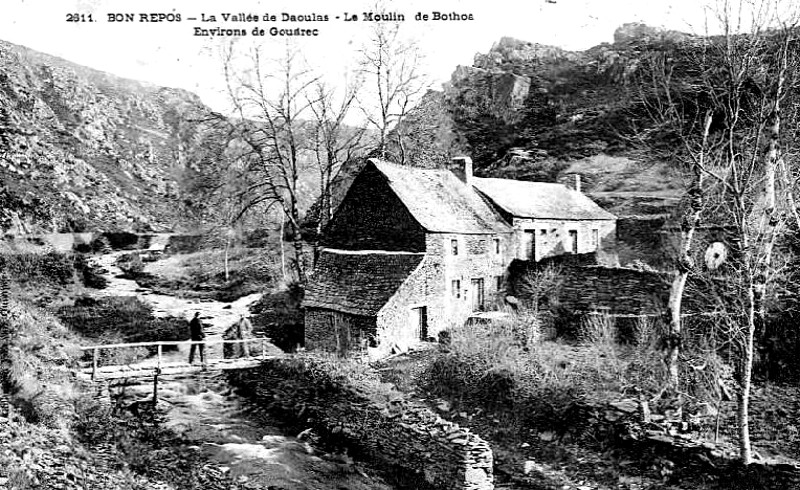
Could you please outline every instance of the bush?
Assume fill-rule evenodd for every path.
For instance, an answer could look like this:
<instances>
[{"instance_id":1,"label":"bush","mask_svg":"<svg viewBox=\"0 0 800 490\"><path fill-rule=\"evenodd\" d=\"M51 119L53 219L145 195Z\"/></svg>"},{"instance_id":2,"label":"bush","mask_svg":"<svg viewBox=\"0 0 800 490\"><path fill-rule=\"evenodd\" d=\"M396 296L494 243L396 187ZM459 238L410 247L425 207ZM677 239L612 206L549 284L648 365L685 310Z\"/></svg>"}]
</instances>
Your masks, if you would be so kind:
<instances>
[{"instance_id":1,"label":"bush","mask_svg":"<svg viewBox=\"0 0 800 490\"><path fill-rule=\"evenodd\" d=\"M4 268L12 281L21 284L41 282L62 286L70 284L74 281L75 270L72 255L54 252L34 253L6 254L0 255L0 268Z\"/></svg>"},{"instance_id":2,"label":"bush","mask_svg":"<svg viewBox=\"0 0 800 490\"><path fill-rule=\"evenodd\" d=\"M74 267L81 277L83 284L87 287L95 289L103 289L107 287L108 281L102 274L97 266L90 264L85 255L80 253L74 254Z\"/></svg>"},{"instance_id":3,"label":"bush","mask_svg":"<svg viewBox=\"0 0 800 490\"><path fill-rule=\"evenodd\" d=\"M78 298L73 305L60 308L56 313L63 322L75 331L97 344L189 340L188 326L184 319L175 317L159 318L154 317L151 306L134 297L108 297L97 300ZM148 352L153 353L156 347L130 350L101 350L101 363L127 363L146 356ZM178 346L165 346L164 350L175 350ZM92 355L87 352L85 356Z\"/></svg>"},{"instance_id":4,"label":"bush","mask_svg":"<svg viewBox=\"0 0 800 490\"><path fill-rule=\"evenodd\" d=\"M303 312L300 306L303 298L304 290L298 285L293 285L286 289L266 294L256 303L252 307L254 328L260 333L264 333L277 346L283 350L289 352L304 344L304 319Z\"/></svg>"},{"instance_id":5,"label":"bush","mask_svg":"<svg viewBox=\"0 0 800 490\"><path fill-rule=\"evenodd\" d=\"M73 368L80 353L76 340L65 327L51 315L37 308L13 301L10 304L8 320L10 328L11 355L8 375L14 403L29 421L39 422L51 427L62 428L69 425L72 413L68 408L75 395L73 380L66 368Z\"/></svg>"},{"instance_id":6,"label":"bush","mask_svg":"<svg viewBox=\"0 0 800 490\"><path fill-rule=\"evenodd\" d=\"M122 255L117 259L116 264L123 272L123 277L130 279L136 279L143 274L145 266L139 253L131 253Z\"/></svg>"},{"instance_id":7,"label":"bush","mask_svg":"<svg viewBox=\"0 0 800 490\"><path fill-rule=\"evenodd\" d=\"M511 321L494 322L477 327L468 325L450 330L450 345L442 345L421 379L424 388L436 395L478 403L487 408L506 412L522 424L544 430L564 431L567 421L564 410L585 399L604 400L645 393L651 395L662 386L666 375L661 360L661 352L656 348L658 333L654 324L643 321L637 332L637 343L632 346L617 345L613 319L603 315L591 315L582 323L580 344L574 345L558 342L534 342L521 336L538 318L517 317Z\"/></svg>"},{"instance_id":8,"label":"bush","mask_svg":"<svg viewBox=\"0 0 800 490\"><path fill-rule=\"evenodd\" d=\"M551 309L554 329L556 337L562 339L569 341L576 341L580 339L581 335L581 322L582 314L563 306L553 306Z\"/></svg>"}]
</instances>

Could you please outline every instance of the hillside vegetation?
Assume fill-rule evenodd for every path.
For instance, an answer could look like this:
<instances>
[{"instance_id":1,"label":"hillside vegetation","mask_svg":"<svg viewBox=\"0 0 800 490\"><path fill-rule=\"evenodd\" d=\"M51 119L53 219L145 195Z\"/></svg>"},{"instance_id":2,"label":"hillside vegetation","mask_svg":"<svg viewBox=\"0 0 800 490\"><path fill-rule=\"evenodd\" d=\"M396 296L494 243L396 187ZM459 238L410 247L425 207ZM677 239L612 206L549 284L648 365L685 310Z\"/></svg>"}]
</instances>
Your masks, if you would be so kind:
<instances>
[{"instance_id":1,"label":"hillside vegetation","mask_svg":"<svg viewBox=\"0 0 800 490\"><path fill-rule=\"evenodd\" d=\"M147 230L174 229L178 223L186 223L182 199L187 178L200 167L207 153L198 123L208 112L197 96L182 90L158 87L120 78L0 40L0 207L0 230L16 234L46 231L75 231L105 229Z\"/></svg>"}]
</instances>

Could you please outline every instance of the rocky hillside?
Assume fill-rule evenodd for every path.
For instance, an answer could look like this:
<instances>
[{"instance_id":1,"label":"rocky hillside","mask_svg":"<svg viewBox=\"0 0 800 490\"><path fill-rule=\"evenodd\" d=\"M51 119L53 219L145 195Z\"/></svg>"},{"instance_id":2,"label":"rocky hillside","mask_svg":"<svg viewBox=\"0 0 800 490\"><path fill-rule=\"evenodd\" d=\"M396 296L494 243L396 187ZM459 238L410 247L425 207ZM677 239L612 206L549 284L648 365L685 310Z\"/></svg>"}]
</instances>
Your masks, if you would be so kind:
<instances>
[{"instance_id":1,"label":"rocky hillside","mask_svg":"<svg viewBox=\"0 0 800 490\"><path fill-rule=\"evenodd\" d=\"M658 30L639 24L627 24L616 30L614 43L599 45L580 53L504 37L485 54L476 54L473 66L458 66L443 91L429 93L413 114L403 133L415 138L417 127L448 128L451 132L449 138L437 138L438 144L432 146L426 133L416 138L418 144L410 144L409 162L432 155L445 166L450 156L459 153L471 154L478 175L545 181L561 180L571 173L581 173L584 178L584 189L620 215L664 213L681 199L681 173L673 162L670 147L654 153L651 145L644 145L642 139L654 124L641 100L642 68L652 56L682 49L696 38L679 32ZM642 206L630 206L632 196Z\"/></svg>"},{"instance_id":2,"label":"rocky hillside","mask_svg":"<svg viewBox=\"0 0 800 490\"><path fill-rule=\"evenodd\" d=\"M191 222L181 204L186 178L198 166L207 150L201 146L202 139L196 121L209 111L196 96L183 90L159 87L123 79L8 43L0 41L0 205L0 233L25 233L51 231L112 230L171 230Z\"/></svg>"}]
</instances>

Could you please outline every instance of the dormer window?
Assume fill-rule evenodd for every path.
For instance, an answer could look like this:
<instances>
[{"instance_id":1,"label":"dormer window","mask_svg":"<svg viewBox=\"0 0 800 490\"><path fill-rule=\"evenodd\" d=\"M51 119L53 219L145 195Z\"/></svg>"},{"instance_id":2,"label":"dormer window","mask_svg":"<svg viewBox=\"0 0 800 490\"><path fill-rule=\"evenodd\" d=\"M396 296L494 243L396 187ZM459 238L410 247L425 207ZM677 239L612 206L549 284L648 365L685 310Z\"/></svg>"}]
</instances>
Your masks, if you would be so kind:
<instances>
[{"instance_id":1,"label":"dormer window","mask_svg":"<svg viewBox=\"0 0 800 490\"><path fill-rule=\"evenodd\" d=\"M458 240L456 239L451 239L450 242L450 247L451 255L458 255Z\"/></svg>"}]
</instances>

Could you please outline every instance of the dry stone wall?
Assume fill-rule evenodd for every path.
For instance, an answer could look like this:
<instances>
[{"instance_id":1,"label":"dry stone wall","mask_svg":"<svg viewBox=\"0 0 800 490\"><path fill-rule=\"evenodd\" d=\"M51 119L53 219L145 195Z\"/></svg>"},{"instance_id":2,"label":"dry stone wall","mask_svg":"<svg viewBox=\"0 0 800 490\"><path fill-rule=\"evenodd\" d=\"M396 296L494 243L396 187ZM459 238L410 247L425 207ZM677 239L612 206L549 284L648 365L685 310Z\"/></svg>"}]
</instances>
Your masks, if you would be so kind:
<instances>
[{"instance_id":1,"label":"dry stone wall","mask_svg":"<svg viewBox=\"0 0 800 490\"><path fill-rule=\"evenodd\" d=\"M613 441L616 450L626 452L643 464L647 462L658 465L670 462L674 479L679 481L682 473L697 473L706 475L723 483L731 483L731 488L748 489L800 489L800 468L792 464L771 464L762 460L746 466L740 464L737 458L737 448L729 444L718 444L698 438L695 432L682 432L683 428L691 425L681 417L668 418L662 415L651 414L647 403L631 399L603 403L577 402L565 411L563 425L570 428L561 437L581 441Z\"/></svg>"},{"instance_id":2,"label":"dry stone wall","mask_svg":"<svg viewBox=\"0 0 800 490\"><path fill-rule=\"evenodd\" d=\"M493 490L493 453L488 443L470 431L443 419L424 406L407 400L398 392L394 392L390 401L378 401L379 395L364 392L332 380L311 359L266 361L261 367L232 373L232 382L257 399L259 403L302 427L312 427L329 441L344 441L353 454L402 471L407 475L412 474L419 482L419 488L432 488L449 490Z\"/></svg>"},{"instance_id":3,"label":"dry stone wall","mask_svg":"<svg viewBox=\"0 0 800 490\"><path fill-rule=\"evenodd\" d=\"M613 314L633 315L658 314L664 310L669 295L670 279L669 275L664 273L626 268L619 268L583 265L563 262L556 264L560 271L561 285L556 298L551 298L550 304L557 304L575 312L607 311ZM543 265L524 261L515 261L510 268L512 291L516 292L515 284L529 271Z\"/></svg>"}]
</instances>

